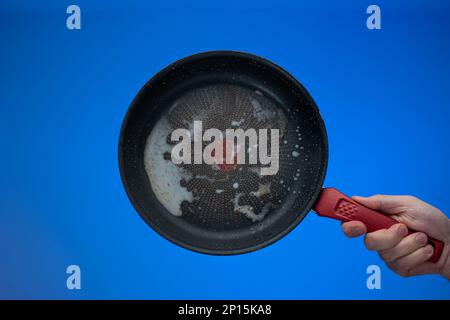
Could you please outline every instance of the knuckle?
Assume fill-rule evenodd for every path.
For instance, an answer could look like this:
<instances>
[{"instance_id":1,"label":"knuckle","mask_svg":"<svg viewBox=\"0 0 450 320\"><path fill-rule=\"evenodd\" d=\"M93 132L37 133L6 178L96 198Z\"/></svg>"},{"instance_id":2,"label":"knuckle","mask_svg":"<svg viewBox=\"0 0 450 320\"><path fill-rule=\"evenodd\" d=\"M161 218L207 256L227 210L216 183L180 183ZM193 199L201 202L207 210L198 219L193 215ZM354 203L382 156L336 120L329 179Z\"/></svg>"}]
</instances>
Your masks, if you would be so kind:
<instances>
[{"instance_id":1,"label":"knuckle","mask_svg":"<svg viewBox=\"0 0 450 320\"><path fill-rule=\"evenodd\" d=\"M397 267L395 263L393 262L389 262L385 264L387 265L386 266L391 270L395 272L397 272Z\"/></svg>"},{"instance_id":2,"label":"knuckle","mask_svg":"<svg viewBox=\"0 0 450 320\"><path fill-rule=\"evenodd\" d=\"M384 205L383 204L383 202L386 198L386 195L382 194L377 194L373 196L372 197L372 198L378 201L380 206Z\"/></svg>"},{"instance_id":3,"label":"knuckle","mask_svg":"<svg viewBox=\"0 0 450 320\"><path fill-rule=\"evenodd\" d=\"M409 272L407 272L409 271L405 269L401 269L397 271L397 274L403 278L406 278L410 276Z\"/></svg>"},{"instance_id":4,"label":"knuckle","mask_svg":"<svg viewBox=\"0 0 450 320\"><path fill-rule=\"evenodd\" d=\"M399 265L399 261L394 261L396 262L391 262L386 264L390 270L391 270L400 276L404 278L409 277L410 275L408 271L408 268L402 266L401 263Z\"/></svg>"},{"instance_id":5,"label":"knuckle","mask_svg":"<svg viewBox=\"0 0 450 320\"><path fill-rule=\"evenodd\" d=\"M380 251L379 254L380 258L385 262L391 262L393 259L393 254L389 252L385 251Z\"/></svg>"},{"instance_id":6,"label":"knuckle","mask_svg":"<svg viewBox=\"0 0 450 320\"><path fill-rule=\"evenodd\" d=\"M415 196L407 195L406 197L405 195L405 200L409 201L410 202L416 202L418 200Z\"/></svg>"},{"instance_id":7,"label":"knuckle","mask_svg":"<svg viewBox=\"0 0 450 320\"><path fill-rule=\"evenodd\" d=\"M413 206L409 206L405 208L405 212L409 214L409 215L413 217L417 215L418 213L419 215L419 211L417 207Z\"/></svg>"},{"instance_id":8,"label":"knuckle","mask_svg":"<svg viewBox=\"0 0 450 320\"><path fill-rule=\"evenodd\" d=\"M409 265L408 261L407 261L404 259L400 259L396 261L397 268L400 270L402 270L406 269Z\"/></svg>"},{"instance_id":9,"label":"knuckle","mask_svg":"<svg viewBox=\"0 0 450 320\"><path fill-rule=\"evenodd\" d=\"M396 263L397 269L399 272L402 271L403 268L405 268L405 262L402 260L398 260Z\"/></svg>"},{"instance_id":10,"label":"knuckle","mask_svg":"<svg viewBox=\"0 0 450 320\"><path fill-rule=\"evenodd\" d=\"M375 250L377 242L371 234L367 234L364 241L367 249L372 251Z\"/></svg>"}]
</instances>

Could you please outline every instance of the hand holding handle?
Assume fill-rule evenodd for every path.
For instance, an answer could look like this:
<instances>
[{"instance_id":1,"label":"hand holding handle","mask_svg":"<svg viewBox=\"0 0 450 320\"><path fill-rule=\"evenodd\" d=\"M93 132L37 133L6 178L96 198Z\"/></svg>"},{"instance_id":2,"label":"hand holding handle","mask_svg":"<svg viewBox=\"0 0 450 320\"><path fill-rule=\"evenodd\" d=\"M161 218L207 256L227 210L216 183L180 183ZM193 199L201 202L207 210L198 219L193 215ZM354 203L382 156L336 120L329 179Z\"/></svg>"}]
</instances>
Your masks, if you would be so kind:
<instances>
[{"instance_id":1,"label":"hand holding handle","mask_svg":"<svg viewBox=\"0 0 450 320\"><path fill-rule=\"evenodd\" d=\"M365 224L368 232L372 232L382 229L386 229L399 222L388 216L364 206L335 189L333 188L323 188L319 197L314 206L314 211L319 215L339 220L344 222L353 221L359 221ZM440 241L429 237L428 241L434 248L434 252L429 261L434 263L438 261L443 249L443 243ZM409 229L409 234L416 232L416 231Z\"/></svg>"}]
</instances>

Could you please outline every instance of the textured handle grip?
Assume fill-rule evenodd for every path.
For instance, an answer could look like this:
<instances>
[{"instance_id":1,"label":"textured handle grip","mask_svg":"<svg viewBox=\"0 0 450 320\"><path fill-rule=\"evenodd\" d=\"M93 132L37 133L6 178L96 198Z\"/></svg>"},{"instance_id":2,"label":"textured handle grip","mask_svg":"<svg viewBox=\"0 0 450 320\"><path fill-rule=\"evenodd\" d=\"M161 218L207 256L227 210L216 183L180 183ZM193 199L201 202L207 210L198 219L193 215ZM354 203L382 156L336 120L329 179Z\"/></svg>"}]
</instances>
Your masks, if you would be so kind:
<instances>
[{"instance_id":1,"label":"textured handle grip","mask_svg":"<svg viewBox=\"0 0 450 320\"><path fill-rule=\"evenodd\" d=\"M344 222L353 221L359 221L365 224L368 232L371 232L382 229L386 229L399 222L392 218L381 213L366 207L333 188L323 188L319 197L314 206L314 211L319 215L339 220ZM438 261L443 249L443 243L440 241L429 237L428 241L434 248L433 256L428 260L434 263ZM416 231L409 229L409 234L416 232Z\"/></svg>"}]
</instances>

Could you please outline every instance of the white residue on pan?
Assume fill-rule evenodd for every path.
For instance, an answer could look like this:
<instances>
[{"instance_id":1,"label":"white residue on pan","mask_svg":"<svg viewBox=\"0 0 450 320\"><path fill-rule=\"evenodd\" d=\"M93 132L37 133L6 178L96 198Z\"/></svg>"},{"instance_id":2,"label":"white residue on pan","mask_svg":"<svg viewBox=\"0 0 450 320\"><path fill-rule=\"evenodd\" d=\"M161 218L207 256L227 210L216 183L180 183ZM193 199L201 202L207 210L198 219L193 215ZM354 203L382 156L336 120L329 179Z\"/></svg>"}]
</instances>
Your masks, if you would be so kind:
<instances>
[{"instance_id":1,"label":"white residue on pan","mask_svg":"<svg viewBox=\"0 0 450 320\"><path fill-rule=\"evenodd\" d=\"M266 184L259 184L259 187L257 191L253 191L249 193L257 197L261 197L270 193L271 182Z\"/></svg>"},{"instance_id":2,"label":"white residue on pan","mask_svg":"<svg viewBox=\"0 0 450 320\"><path fill-rule=\"evenodd\" d=\"M231 121L231 126L239 127L245 120L246 119L242 118L238 121Z\"/></svg>"},{"instance_id":3,"label":"white residue on pan","mask_svg":"<svg viewBox=\"0 0 450 320\"><path fill-rule=\"evenodd\" d=\"M220 194L224 192L226 190L222 189L216 189L215 192L216 194Z\"/></svg>"},{"instance_id":4,"label":"white residue on pan","mask_svg":"<svg viewBox=\"0 0 450 320\"><path fill-rule=\"evenodd\" d=\"M257 177L262 177L261 172L261 168L257 167L250 167L249 170L257 175L259 176Z\"/></svg>"},{"instance_id":5,"label":"white residue on pan","mask_svg":"<svg viewBox=\"0 0 450 320\"><path fill-rule=\"evenodd\" d=\"M164 160L164 152L171 152L171 146L166 142L167 136L170 132L170 126L166 118L163 118L157 122L151 133L147 139L144 151L144 165L153 191L159 202L173 215L178 216L182 216L181 205L183 201L193 202L193 194L179 184L182 179L188 180L192 178L190 174L169 160Z\"/></svg>"},{"instance_id":6,"label":"white residue on pan","mask_svg":"<svg viewBox=\"0 0 450 320\"><path fill-rule=\"evenodd\" d=\"M257 90L254 91L254 92L256 95L263 96L263 93L261 91Z\"/></svg>"},{"instance_id":7,"label":"white residue on pan","mask_svg":"<svg viewBox=\"0 0 450 320\"><path fill-rule=\"evenodd\" d=\"M292 156L294 157L298 157L300 155L299 152L295 151L292 151Z\"/></svg>"},{"instance_id":8,"label":"white residue on pan","mask_svg":"<svg viewBox=\"0 0 450 320\"><path fill-rule=\"evenodd\" d=\"M216 180L216 179L210 177L206 175L196 175L192 178L197 179L201 179L206 180L212 183L217 181Z\"/></svg>"},{"instance_id":9,"label":"white residue on pan","mask_svg":"<svg viewBox=\"0 0 450 320\"><path fill-rule=\"evenodd\" d=\"M264 217L269 211L271 204L269 203L264 206L259 214L255 214L254 209L252 206L248 205L240 205L239 202L240 199L243 195L243 193L237 193L232 202L234 206L234 211L237 212L244 214L247 218L251 219L253 222L260 221L264 218Z\"/></svg>"},{"instance_id":10,"label":"white residue on pan","mask_svg":"<svg viewBox=\"0 0 450 320\"><path fill-rule=\"evenodd\" d=\"M236 189L240 186L239 185L238 183L234 183L233 186L234 189Z\"/></svg>"},{"instance_id":11,"label":"white residue on pan","mask_svg":"<svg viewBox=\"0 0 450 320\"><path fill-rule=\"evenodd\" d=\"M250 98L250 101L253 107L253 114L258 121L261 121L269 119L275 116L276 115L276 111L270 110L267 108L263 109L260 103L257 99L253 98Z\"/></svg>"}]
</instances>

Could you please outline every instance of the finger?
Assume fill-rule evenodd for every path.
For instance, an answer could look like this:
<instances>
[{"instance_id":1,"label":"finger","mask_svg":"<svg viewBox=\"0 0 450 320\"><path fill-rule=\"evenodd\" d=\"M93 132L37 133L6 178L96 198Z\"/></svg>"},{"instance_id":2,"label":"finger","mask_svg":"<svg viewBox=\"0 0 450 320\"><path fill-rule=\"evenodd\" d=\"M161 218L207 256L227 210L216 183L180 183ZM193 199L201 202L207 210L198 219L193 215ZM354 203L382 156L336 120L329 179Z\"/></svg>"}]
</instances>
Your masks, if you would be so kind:
<instances>
[{"instance_id":1,"label":"finger","mask_svg":"<svg viewBox=\"0 0 450 320\"><path fill-rule=\"evenodd\" d=\"M417 199L413 197L409 196L399 196L377 195L367 197L355 196L351 197L356 201L372 209L388 214L399 214L407 210Z\"/></svg>"},{"instance_id":2,"label":"finger","mask_svg":"<svg viewBox=\"0 0 450 320\"><path fill-rule=\"evenodd\" d=\"M365 244L368 249L377 251L389 249L395 247L403 238L407 236L408 232L407 227L403 224L395 224L388 229L384 229L378 230L374 232L368 233L365 238Z\"/></svg>"},{"instance_id":3,"label":"finger","mask_svg":"<svg viewBox=\"0 0 450 320\"><path fill-rule=\"evenodd\" d=\"M388 266L393 270L399 274L403 276L408 276L412 275L412 269L416 272L418 271L413 269L419 266L428 260L432 255L434 250L431 245L427 245L424 247L420 248L412 253L399 259L392 262L388 263Z\"/></svg>"},{"instance_id":4,"label":"finger","mask_svg":"<svg viewBox=\"0 0 450 320\"><path fill-rule=\"evenodd\" d=\"M420 232L414 233L407 236L400 241L397 245L392 248L384 250L379 251L380 257L386 262L391 262L400 258L408 255L427 244L428 238L425 233Z\"/></svg>"},{"instance_id":5,"label":"finger","mask_svg":"<svg viewBox=\"0 0 450 320\"><path fill-rule=\"evenodd\" d=\"M424 262L415 267L411 268L408 273L408 276L422 275L427 274L439 274L439 268L437 264L435 263L428 262Z\"/></svg>"},{"instance_id":6,"label":"finger","mask_svg":"<svg viewBox=\"0 0 450 320\"><path fill-rule=\"evenodd\" d=\"M363 222L357 221L351 221L349 222L343 223L341 227L342 227L344 234L348 237L352 238L357 237L366 233L367 231L366 227Z\"/></svg>"}]
</instances>

